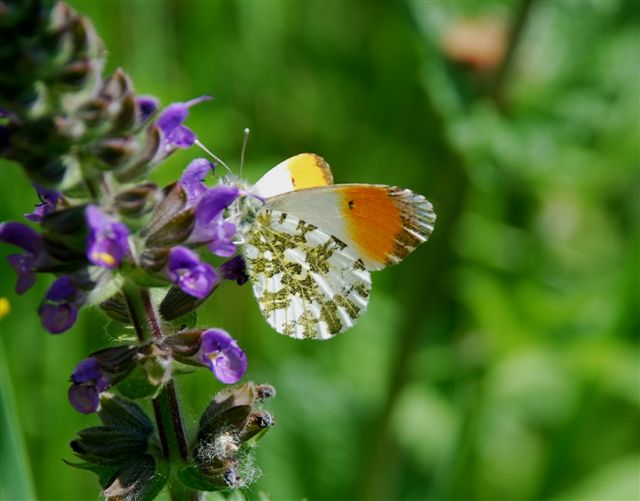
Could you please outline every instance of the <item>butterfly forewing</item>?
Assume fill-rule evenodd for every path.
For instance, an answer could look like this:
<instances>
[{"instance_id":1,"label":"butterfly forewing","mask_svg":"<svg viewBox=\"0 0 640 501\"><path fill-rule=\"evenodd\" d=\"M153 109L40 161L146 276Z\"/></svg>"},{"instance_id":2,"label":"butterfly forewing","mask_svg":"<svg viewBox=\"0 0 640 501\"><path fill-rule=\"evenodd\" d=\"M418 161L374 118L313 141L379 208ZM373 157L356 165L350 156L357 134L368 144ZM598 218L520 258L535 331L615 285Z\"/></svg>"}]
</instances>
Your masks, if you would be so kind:
<instances>
[{"instance_id":1,"label":"butterfly forewing","mask_svg":"<svg viewBox=\"0 0 640 501\"><path fill-rule=\"evenodd\" d=\"M426 198L409 190L383 185L355 184L342 184L305 189L279 195L268 200L267 206L301 218L346 243L357 256L361 258L368 270L378 270L403 259L419 244L427 240L433 229L436 217L431 204Z\"/></svg>"},{"instance_id":2,"label":"butterfly forewing","mask_svg":"<svg viewBox=\"0 0 640 501\"><path fill-rule=\"evenodd\" d=\"M280 333L296 338L327 339L353 326L359 317L367 308L371 286L370 275L364 263L353 249L334 235L296 215L272 208L268 203L258 214L246 237L244 253L254 292L263 314L272 327Z\"/></svg>"},{"instance_id":3,"label":"butterfly forewing","mask_svg":"<svg viewBox=\"0 0 640 501\"><path fill-rule=\"evenodd\" d=\"M325 160L318 155L310 153L302 153L283 161L271 169L254 185L253 192L264 199L285 193L307 188L322 186L327 186L333 184L333 177L329 166Z\"/></svg>"}]
</instances>

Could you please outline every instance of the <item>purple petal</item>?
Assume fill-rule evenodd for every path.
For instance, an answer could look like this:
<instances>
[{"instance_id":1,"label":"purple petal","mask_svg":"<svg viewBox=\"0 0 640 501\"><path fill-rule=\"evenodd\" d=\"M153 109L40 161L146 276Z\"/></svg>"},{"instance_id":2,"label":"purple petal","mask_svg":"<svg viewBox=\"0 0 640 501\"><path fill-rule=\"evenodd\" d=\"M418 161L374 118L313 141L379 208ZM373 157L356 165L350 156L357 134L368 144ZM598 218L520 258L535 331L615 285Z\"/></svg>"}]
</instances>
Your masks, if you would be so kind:
<instances>
[{"instance_id":1,"label":"purple petal","mask_svg":"<svg viewBox=\"0 0 640 501\"><path fill-rule=\"evenodd\" d=\"M220 240L231 239L235 233L235 226L230 223L224 223L222 216L224 209L230 205L239 195L239 190L236 186L221 185L208 190L201 198L196 207L195 214L195 224L189 239L190 242L195 242L199 243L216 241L215 247L219 246L223 248L224 244ZM230 254L218 254L225 256L232 255L235 251ZM230 230L234 233L229 235Z\"/></svg>"},{"instance_id":2,"label":"purple petal","mask_svg":"<svg viewBox=\"0 0 640 501\"><path fill-rule=\"evenodd\" d=\"M184 122L188 116L188 107L183 103L175 103L170 105L163 110L156 123L165 135L165 136L169 136L173 130Z\"/></svg>"},{"instance_id":3,"label":"purple petal","mask_svg":"<svg viewBox=\"0 0 640 501\"><path fill-rule=\"evenodd\" d=\"M41 222L44 217L45 216L55 211L58 201L63 197L60 193L54 190L47 189L34 184L34 186L40 199L41 203L37 205L33 212L25 215L28 220L35 222Z\"/></svg>"},{"instance_id":4,"label":"purple petal","mask_svg":"<svg viewBox=\"0 0 640 501\"><path fill-rule=\"evenodd\" d=\"M40 234L28 226L24 224L16 222L7 222L5 223L0 223L0 242L3 242L20 247L34 255L36 255L42 251L42 239Z\"/></svg>"},{"instance_id":5,"label":"purple petal","mask_svg":"<svg viewBox=\"0 0 640 501\"><path fill-rule=\"evenodd\" d=\"M153 96L142 95L137 97L136 101L140 115L139 122L145 122L155 113L159 106L159 100Z\"/></svg>"},{"instance_id":6,"label":"purple petal","mask_svg":"<svg viewBox=\"0 0 640 501\"><path fill-rule=\"evenodd\" d=\"M157 125L162 131L171 144L173 142L169 139L173 132L184 123L188 116L190 107L200 103L211 99L211 96L203 96L184 103L173 103L163 110L157 121ZM178 133L175 139L178 140L183 139L185 132L183 131L182 133Z\"/></svg>"},{"instance_id":7,"label":"purple petal","mask_svg":"<svg viewBox=\"0 0 640 501\"><path fill-rule=\"evenodd\" d=\"M72 304L63 304L59 305L45 304L40 307L39 312L43 327L49 332L53 334L63 333L73 326L77 319L78 308Z\"/></svg>"},{"instance_id":8,"label":"purple petal","mask_svg":"<svg viewBox=\"0 0 640 501\"><path fill-rule=\"evenodd\" d=\"M48 332L55 334L62 333L68 329L76 322L79 308L78 293L69 276L60 276L49 288L43 301L38 310L43 325Z\"/></svg>"},{"instance_id":9,"label":"purple petal","mask_svg":"<svg viewBox=\"0 0 640 501\"><path fill-rule=\"evenodd\" d=\"M209 329L202 334L201 341L201 346L199 351L200 357L200 361L209 367L217 378L222 382L226 384L231 384L236 382L241 379L245 372L247 367L247 361L245 353L239 347L234 339L227 333L220 329Z\"/></svg>"},{"instance_id":10,"label":"purple petal","mask_svg":"<svg viewBox=\"0 0 640 501\"><path fill-rule=\"evenodd\" d=\"M78 364L71 376L71 380L75 383L82 383L90 381L96 381L102 377L102 369L96 359L92 357L85 359Z\"/></svg>"},{"instance_id":11,"label":"purple petal","mask_svg":"<svg viewBox=\"0 0 640 501\"><path fill-rule=\"evenodd\" d=\"M245 353L238 347L233 347L219 354L213 361L213 372L218 380L226 384L232 384L238 382L242 377L246 371L247 365L247 361Z\"/></svg>"},{"instance_id":12,"label":"purple petal","mask_svg":"<svg viewBox=\"0 0 640 501\"><path fill-rule=\"evenodd\" d=\"M77 292L77 290L70 276L65 275L56 279L49 288L45 297L47 300L59 302L60 301L68 301L74 298Z\"/></svg>"},{"instance_id":13,"label":"purple petal","mask_svg":"<svg viewBox=\"0 0 640 501\"><path fill-rule=\"evenodd\" d=\"M166 271L168 278L178 287L184 292L194 297L202 299L208 296L213 289L217 281L217 275L214 269L207 263L201 262L199 257L196 253L185 247L178 246L171 249L167 266Z\"/></svg>"},{"instance_id":14,"label":"purple petal","mask_svg":"<svg viewBox=\"0 0 640 501\"><path fill-rule=\"evenodd\" d=\"M239 197L239 188L235 186L225 185L219 185L207 191L200 201L196 209L196 219L197 223L204 224L219 216L225 208L232 204Z\"/></svg>"},{"instance_id":15,"label":"purple petal","mask_svg":"<svg viewBox=\"0 0 640 501\"><path fill-rule=\"evenodd\" d=\"M32 255L28 254L24 254L22 255L9 255L7 259L18 275L18 277L15 288L16 293L20 295L23 294L35 284L36 280L36 276L33 270L34 266L34 259Z\"/></svg>"},{"instance_id":16,"label":"purple petal","mask_svg":"<svg viewBox=\"0 0 640 501\"><path fill-rule=\"evenodd\" d=\"M21 255L12 255L8 256L8 260L17 273L18 277L15 290L18 294L22 294L32 287L35 282L34 270L45 260L47 256L43 246L42 238L40 234L31 228L21 223L13 222L9 222L0 224L0 242L5 242L22 248L26 251Z\"/></svg>"},{"instance_id":17,"label":"purple petal","mask_svg":"<svg viewBox=\"0 0 640 501\"><path fill-rule=\"evenodd\" d=\"M85 414L89 414L94 412L98 409L99 403L99 391L93 386L73 384L68 391L68 399L72 406L78 411Z\"/></svg>"},{"instance_id":18,"label":"purple petal","mask_svg":"<svg viewBox=\"0 0 640 501\"><path fill-rule=\"evenodd\" d=\"M219 225L218 225L211 241L208 246L209 250L213 253L221 257L231 257L236 251L236 246L232 240L236 230L235 224L226 221Z\"/></svg>"},{"instance_id":19,"label":"purple petal","mask_svg":"<svg viewBox=\"0 0 640 501\"><path fill-rule=\"evenodd\" d=\"M180 178L179 183L185 190L189 202L192 202L196 200L209 189L207 187L204 183L206 176L214 171L214 164L203 158L199 158L190 162Z\"/></svg>"},{"instance_id":20,"label":"purple petal","mask_svg":"<svg viewBox=\"0 0 640 501\"><path fill-rule=\"evenodd\" d=\"M170 145L180 148L187 148L191 146L195 143L196 137L192 130L187 127L183 125L179 125L167 136L167 140Z\"/></svg>"},{"instance_id":21,"label":"purple petal","mask_svg":"<svg viewBox=\"0 0 640 501\"><path fill-rule=\"evenodd\" d=\"M208 329L202 333L200 350L203 355L227 349L236 341L225 331L221 329Z\"/></svg>"},{"instance_id":22,"label":"purple petal","mask_svg":"<svg viewBox=\"0 0 640 501\"><path fill-rule=\"evenodd\" d=\"M246 270L246 264L243 257L240 254L223 263L218 269L218 270L224 279L235 281L238 285L242 285L248 281L248 276Z\"/></svg>"},{"instance_id":23,"label":"purple petal","mask_svg":"<svg viewBox=\"0 0 640 501\"><path fill-rule=\"evenodd\" d=\"M126 225L106 215L97 207L93 205L88 205L85 212L86 219L89 229L89 234L87 238L87 257L90 262L96 265L109 269L115 268L119 266L128 251L128 241L129 231Z\"/></svg>"}]
</instances>

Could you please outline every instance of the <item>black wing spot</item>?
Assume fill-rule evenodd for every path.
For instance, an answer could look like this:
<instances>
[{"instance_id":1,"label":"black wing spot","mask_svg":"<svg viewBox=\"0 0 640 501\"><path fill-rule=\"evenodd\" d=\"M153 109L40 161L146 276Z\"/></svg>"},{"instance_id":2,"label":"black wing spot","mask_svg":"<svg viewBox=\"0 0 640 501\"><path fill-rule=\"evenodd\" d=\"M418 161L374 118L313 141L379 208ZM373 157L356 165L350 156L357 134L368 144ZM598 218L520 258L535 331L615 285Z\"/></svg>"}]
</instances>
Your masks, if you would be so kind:
<instances>
[{"instance_id":1,"label":"black wing spot","mask_svg":"<svg viewBox=\"0 0 640 501\"><path fill-rule=\"evenodd\" d=\"M354 200L349 200L348 205L349 209L353 209L354 207Z\"/></svg>"}]
</instances>

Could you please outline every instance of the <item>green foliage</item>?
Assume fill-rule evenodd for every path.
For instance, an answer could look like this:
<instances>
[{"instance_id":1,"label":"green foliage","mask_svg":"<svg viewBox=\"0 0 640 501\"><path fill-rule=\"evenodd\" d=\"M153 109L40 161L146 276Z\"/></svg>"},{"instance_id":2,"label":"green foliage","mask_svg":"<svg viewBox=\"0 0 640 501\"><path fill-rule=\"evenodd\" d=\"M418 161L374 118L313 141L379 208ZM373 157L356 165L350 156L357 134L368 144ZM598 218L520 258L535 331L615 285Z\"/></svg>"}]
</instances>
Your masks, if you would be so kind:
<instances>
[{"instance_id":1,"label":"green foliage","mask_svg":"<svg viewBox=\"0 0 640 501\"><path fill-rule=\"evenodd\" d=\"M260 315L249 287L224 284L199 312L199 324L228 328L248 353L250 379L271 382L280 392L269 408L279 420L256 450L263 474L247 499L297 499L475 499L630 500L638 498L638 344L639 320L640 108L640 14L634 2L533 2L499 97L494 94L495 75L466 69L443 56L442 37L458 18L471 15L515 17L519 2L133 2L129 3L71 2L75 8L91 17L110 50L108 67L122 66L132 74L137 92L159 95L166 103L205 93L216 95L216 101L193 110L189 123L206 146L237 169L243 128L252 128L244 174L252 182L277 161L306 150L321 154L332 165L336 182L386 183L410 188L432 199L439 218L431 241L398 266L375 274L371 306L356 328L326 343L295 341L272 332ZM13 251L0 247L0 295L10 298L12 312L0 322L0 330L16 402L15 409L4 409L1 433L19 447L24 440L38 499L94 499L96 482L59 461L76 429L91 425L91 419L76 414L66 401L66 376L87 353L103 347L106 316L86 311L74 329L60 337L44 333L34 312L46 285L41 281L27 297L13 294L14 276L4 257ZM19 168L7 163L0 165L0 183L4 188L0 220L19 219L37 200ZM182 389L188 417L195 419L220 387L208 373L193 373ZM176 154L153 175L159 185L172 181L197 151ZM2 470L20 457L19 449L3 447Z\"/></svg>"}]
</instances>

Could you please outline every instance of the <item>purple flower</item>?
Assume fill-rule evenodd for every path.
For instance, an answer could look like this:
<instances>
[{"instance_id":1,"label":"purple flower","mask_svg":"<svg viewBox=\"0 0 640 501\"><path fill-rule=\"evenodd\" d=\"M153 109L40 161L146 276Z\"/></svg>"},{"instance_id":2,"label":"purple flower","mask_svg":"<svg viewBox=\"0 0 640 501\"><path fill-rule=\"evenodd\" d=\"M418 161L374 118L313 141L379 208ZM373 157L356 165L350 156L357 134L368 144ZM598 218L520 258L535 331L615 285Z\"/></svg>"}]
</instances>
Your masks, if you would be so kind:
<instances>
[{"instance_id":1,"label":"purple flower","mask_svg":"<svg viewBox=\"0 0 640 501\"><path fill-rule=\"evenodd\" d=\"M235 281L238 285L242 285L248 281L248 276L246 270L246 264L243 257L240 254L223 263L218 269L223 279Z\"/></svg>"},{"instance_id":2,"label":"purple flower","mask_svg":"<svg viewBox=\"0 0 640 501\"><path fill-rule=\"evenodd\" d=\"M91 263L109 269L117 267L122 261L128 250L128 239L129 231L126 225L104 214L97 206L89 205L86 209L85 215L89 230L89 234L87 240L87 257Z\"/></svg>"},{"instance_id":3,"label":"purple flower","mask_svg":"<svg viewBox=\"0 0 640 501\"><path fill-rule=\"evenodd\" d=\"M187 148L194 144L196 137L194 133L187 127L183 125L188 116L190 107L200 103L211 99L211 97L206 95L183 103L173 103L163 110L157 121L158 127L162 130L165 140L165 150L169 151L175 148Z\"/></svg>"},{"instance_id":4,"label":"purple flower","mask_svg":"<svg viewBox=\"0 0 640 501\"><path fill-rule=\"evenodd\" d=\"M139 121L142 123L146 122L156 111L158 109L159 103L158 99L153 96L142 95L136 98L136 103L138 107L139 113Z\"/></svg>"},{"instance_id":5,"label":"purple flower","mask_svg":"<svg viewBox=\"0 0 640 501\"><path fill-rule=\"evenodd\" d=\"M38 269L47 259L50 259L44 249L41 235L31 228L21 223L13 222L0 223L0 242L3 242L20 247L24 250L24 254L14 254L7 257L8 261L18 274L18 278L15 289L17 294L22 294L28 290L35 284L36 278L34 271Z\"/></svg>"},{"instance_id":6,"label":"purple flower","mask_svg":"<svg viewBox=\"0 0 640 501\"><path fill-rule=\"evenodd\" d=\"M77 319L78 312L82 302L81 295L73 283L71 277L64 275L55 280L48 290L43 301L38 310L44 328L51 333L56 334L64 332L73 326Z\"/></svg>"},{"instance_id":7,"label":"purple flower","mask_svg":"<svg viewBox=\"0 0 640 501\"><path fill-rule=\"evenodd\" d=\"M209 189L204 183L206 176L214 171L214 165L209 160L202 158L198 158L189 163L178 182L184 189L187 195L188 203L193 204Z\"/></svg>"},{"instance_id":8,"label":"purple flower","mask_svg":"<svg viewBox=\"0 0 640 501\"><path fill-rule=\"evenodd\" d=\"M37 205L34 211L24 216L32 222L41 222L45 216L55 211L58 201L63 197L59 192L38 186L39 185L34 185L41 203Z\"/></svg>"},{"instance_id":9,"label":"purple flower","mask_svg":"<svg viewBox=\"0 0 640 501\"><path fill-rule=\"evenodd\" d=\"M206 191L197 204L195 211L195 225L187 241L193 243L207 243L210 251L219 256L228 257L234 254L236 249L233 239L236 232L236 225L223 218L224 209L230 205L239 196L239 190L236 186L220 185Z\"/></svg>"},{"instance_id":10,"label":"purple flower","mask_svg":"<svg viewBox=\"0 0 640 501\"><path fill-rule=\"evenodd\" d=\"M89 357L78 364L71 376L72 385L68 392L69 401L77 411L87 414L96 411L99 406L99 394L127 377L135 367L140 350L140 346L124 345L102 349L93 353Z\"/></svg>"},{"instance_id":11,"label":"purple flower","mask_svg":"<svg viewBox=\"0 0 640 501\"><path fill-rule=\"evenodd\" d=\"M99 394L111 386L111 382L108 376L95 358L91 357L82 361L75 369L71 376L71 380L73 383L68 392L68 397L72 406L81 413L88 414L96 411L99 405Z\"/></svg>"},{"instance_id":12,"label":"purple flower","mask_svg":"<svg viewBox=\"0 0 640 501\"><path fill-rule=\"evenodd\" d=\"M210 294L217 282L217 274L211 265L202 262L197 254L186 247L177 246L172 248L169 254L168 262L165 268L165 273L171 281L173 283L184 292L194 297L201 299L206 297Z\"/></svg>"},{"instance_id":13,"label":"purple flower","mask_svg":"<svg viewBox=\"0 0 640 501\"><path fill-rule=\"evenodd\" d=\"M200 362L207 366L214 374L218 380L226 384L230 384L235 383L241 379L245 372L247 367L247 361L245 353L240 348L235 340L226 332L220 329L208 329L202 333L200 346L197 356Z\"/></svg>"}]
</instances>

